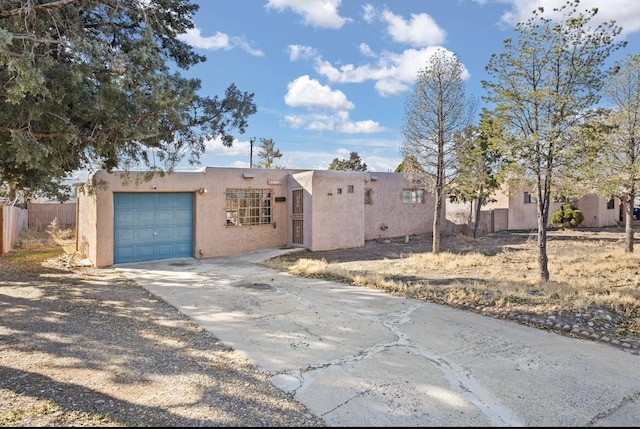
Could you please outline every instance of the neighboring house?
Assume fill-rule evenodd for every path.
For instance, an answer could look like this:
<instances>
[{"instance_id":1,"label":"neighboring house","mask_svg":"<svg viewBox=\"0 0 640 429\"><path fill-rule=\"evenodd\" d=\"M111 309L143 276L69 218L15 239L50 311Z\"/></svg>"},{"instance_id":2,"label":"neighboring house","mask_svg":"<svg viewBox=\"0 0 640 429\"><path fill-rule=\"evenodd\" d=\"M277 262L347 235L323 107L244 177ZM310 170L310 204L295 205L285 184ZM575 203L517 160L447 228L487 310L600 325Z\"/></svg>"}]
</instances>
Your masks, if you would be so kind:
<instances>
[{"instance_id":1,"label":"neighboring house","mask_svg":"<svg viewBox=\"0 0 640 429\"><path fill-rule=\"evenodd\" d=\"M521 190L509 193L504 189L495 193L492 197L495 201L483 206L481 210L481 233L498 232L504 230L537 230L537 205L535 188L525 188ZM548 226L553 227L550 221L552 213L559 209L564 203L570 203L577 207L584 215L584 220L580 226L593 228L615 226L623 220L623 216L619 199L615 198L603 198L593 194L588 194L579 199L568 201L552 201L550 205L549 220ZM473 220L469 203L454 204L449 202L447 219L452 222L456 222L455 217L464 218Z\"/></svg>"},{"instance_id":2,"label":"neighboring house","mask_svg":"<svg viewBox=\"0 0 640 429\"><path fill-rule=\"evenodd\" d=\"M509 193L505 191L497 192L493 197L496 201L484 206L482 210L488 210L504 208L508 209L507 230L518 230L537 229L537 204L535 188L525 188L521 190ZM577 207L584 214L584 221L579 226L597 228L618 225L620 220L620 205L617 198L603 198L593 194L588 194L576 200L551 201L549 215L549 226L554 226L550 222L551 214L560 208L564 204L569 203Z\"/></svg>"},{"instance_id":3,"label":"neighboring house","mask_svg":"<svg viewBox=\"0 0 640 429\"><path fill-rule=\"evenodd\" d=\"M402 173L205 167L197 171L177 172L136 184L136 172L124 183L119 173L96 172L87 183L78 185L77 200L77 250L99 268L119 263L186 257L203 258L223 256L270 247L300 247L315 251L363 247L366 240L388 238L432 232L434 205L433 197L417 184L409 182Z\"/></svg>"}]
</instances>

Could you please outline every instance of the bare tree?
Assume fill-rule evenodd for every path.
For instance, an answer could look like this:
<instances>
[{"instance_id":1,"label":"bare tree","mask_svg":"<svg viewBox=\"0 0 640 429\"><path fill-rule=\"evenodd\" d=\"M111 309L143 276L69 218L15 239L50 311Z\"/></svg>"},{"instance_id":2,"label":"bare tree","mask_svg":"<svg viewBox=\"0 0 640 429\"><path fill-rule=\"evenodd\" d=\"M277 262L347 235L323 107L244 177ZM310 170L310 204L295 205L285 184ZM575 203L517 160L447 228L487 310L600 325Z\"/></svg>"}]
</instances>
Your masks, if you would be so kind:
<instances>
[{"instance_id":1,"label":"bare tree","mask_svg":"<svg viewBox=\"0 0 640 429\"><path fill-rule=\"evenodd\" d=\"M548 259L546 248L547 226L549 218L550 198L554 182L563 176L563 172L572 168L576 155L580 153L579 140L575 138L577 128L589 120L590 109L599 99L602 86L607 73L602 67L612 51L623 46L625 42L615 43L615 37L621 32L612 20L592 27L588 24L597 13L597 8L577 13L578 0L573 0L554 10L560 20L553 20L544 16L544 9L540 6L527 21L516 24L517 44L510 39L504 40L504 51L499 55L493 54L486 68L493 81L484 81L483 85L488 91L487 101L494 103L496 113L512 137L503 148L506 155L537 188L538 261L541 281L549 281Z\"/></svg>"},{"instance_id":2,"label":"bare tree","mask_svg":"<svg viewBox=\"0 0 640 429\"><path fill-rule=\"evenodd\" d=\"M404 174L428 187L435 197L432 252L436 254L440 252L440 241L443 198L454 180L457 173L455 142L454 136L470 125L475 111L475 103L466 97L463 79L464 67L455 55L439 49L430 59L426 67L419 72L414 91L408 100L406 108L405 123L402 131L404 140L401 146L401 152L405 159L415 160L419 168L405 170Z\"/></svg>"},{"instance_id":3,"label":"bare tree","mask_svg":"<svg viewBox=\"0 0 640 429\"><path fill-rule=\"evenodd\" d=\"M632 56L627 56L621 64L619 73L612 75L605 85L604 92L605 97L612 105L612 110L608 111L604 121L606 133L603 138L596 141L599 150L594 151L597 161L595 172L601 193L609 196L616 195L624 202L626 216L625 223L625 252L633 252L634 232L633 224L634 212L634 202L640 179L640 53Z\"/></svg>"}]
</instances>

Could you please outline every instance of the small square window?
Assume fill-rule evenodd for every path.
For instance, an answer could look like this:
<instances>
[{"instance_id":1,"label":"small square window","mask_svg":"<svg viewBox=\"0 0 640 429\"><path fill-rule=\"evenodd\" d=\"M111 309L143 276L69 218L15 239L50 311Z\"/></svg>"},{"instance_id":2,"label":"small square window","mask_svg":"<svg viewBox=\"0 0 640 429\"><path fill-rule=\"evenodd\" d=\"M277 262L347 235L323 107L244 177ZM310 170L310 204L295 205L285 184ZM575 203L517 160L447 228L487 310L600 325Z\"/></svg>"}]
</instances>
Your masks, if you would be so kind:
<instances>
[{"instance_id":1,"label":"small square window","mask_svg":"<svg viewBox=\"0 0 640 429\"><path fill-rule=\"evenodd\" d=\"M347 190L348 193L354 193L354 186L352 185L348 185Z\"/></svg>"},{"instance_id":2,"label":"small square window","mask_svg":"<svg viewBox=\"0 0 640 429\"><path fill-rule=\"evenodd\" d=\"M526 204L530 203L534 203L538 200L536 198L532 196L532 194L528 192L524 192L524 203Z\"/></svg>"},{"instance_id":3,"label":"small square window","mask_svg":"<svg viewBox=\"0 0 640 429\"><path fill-rule=\"evenodd\" d=\"M337 188L337 192L336 193L338 194L342 194L342 188Z\"/></svg>"},{"instance_id":4,"label":"small square window","mask_svg":"<svg viewBox=\"0 0 640 429\"><path fill-rule=\"evenodd\" d=\"M611 197L607 202L607 209L611 210L615 208L615 202L614 197Z\"/></svg>"},{"instance_id":5,"label":"small square window","mask_svg":"<svg viewBox=\"0 0 640 429\"><path fill-rule=\"evenodd\" d=\"M404 204L422 204L425 202L424 195L424 189L406 189L402 191L402 200Z\"/></svg>"}]
</instances>

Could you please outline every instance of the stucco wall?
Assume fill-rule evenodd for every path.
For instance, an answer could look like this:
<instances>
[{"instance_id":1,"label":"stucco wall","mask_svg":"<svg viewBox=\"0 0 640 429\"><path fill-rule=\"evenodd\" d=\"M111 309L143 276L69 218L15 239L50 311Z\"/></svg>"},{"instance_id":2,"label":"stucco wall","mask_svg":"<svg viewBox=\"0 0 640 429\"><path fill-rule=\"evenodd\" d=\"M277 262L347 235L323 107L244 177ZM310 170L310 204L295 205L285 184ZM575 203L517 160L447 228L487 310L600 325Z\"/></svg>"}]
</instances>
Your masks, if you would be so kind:
<instances>
[{"instance_id":1,"label":"stucco wall","mask_svg":"<svg viewBox=\"0 0 640 429\"><path fill-rule=\"evenodd\" d=\"M98 259L97 232L97 223L98 219L97 212L96 195L89 192L89 188L85 185L80 185L78 189L76 197L77 212L76 227L76 250L80 253L83 258L88 258L95 263Z\"/></svg>"},{"instance_id":2,"label":"stucco wall","mask_svg":"<svg viewBox=\"0 0 640 429\"><path fill-rule=\"evenodd\" d=\"M344 248L362 247L365 241L364 226L364 173L360 172L334 171L322 171L318 170L313 172L312 188L313 192L312 220L311 231L312 237L310 249L316 251Z\"/></svg>"},{"instance_id":3,"label":"stucco wall","mask_svg":"<svg viewBox=\"0 0 640 429\"><path fill-rule=\"evenodd\" d=\"M427 192L424 204L402 204L402 189L415 187L405 181L403 174L315 170L253 169L208 167L197 171L175 172L148 181L140 180L142 174L131 173L128 182L123 181L119 173L96 172L90 180L94 193L88 192L89 186L84 186L85 192L78 193L78 249L98 267L111 266L114 260L114 192L193 192L193 257L201 258L224 256L259 249L292 245L292 194L295 189L302 189L304 201L304 234L302 246L315 251L364 246L365 240L429 232L432 228L434 200ZM267 225L236 226L227 224L225 205L227 189L268 189L271 193L271 223ZM364 188L371 188L373 193L373 205L364 205ZM379 180L370 180L373 174Z\"/></svg>"},{"instance_id":4,"label":"stucco wall","mask_svg":"<svg viewBox=\"0 0 640 429\"><path fill-rule=\"evenodd\" d=\"M286 179L288 172L283 170L262 170L257 173L255 169L215 168L207 168L199 172L176 172L145 182L136 183L135 174L126 185L118 174L110 174L104 171L98 171L94 176L94 181L104 181L107 185L107 189L96 189L96 213L85 213L88 218L94 217L96 234L82 233L86 240L83 245L89 256L97 267L113 265L114 239L113 235L114 221L113 192L194 192L194 206L193 257L198 258L223 256L256 249L283 246L287 244L288 230L286 202L275 202L275 197L286 197ZM230 188L272 189L272 224L245 226L227 226L224 206L225 200L225 191ZM244 174L253 175L253 178L245 178ZM199 193L200 188L206 189L206 193Z\"/></svg>"},{"instance_id":5,"label":"stucco wall","mask_svg":"<svg viewBox=\"0 0 640 429\"><path fill-rule=\"evenodd\" d=\"M528 190L534 198L537 191L533 188L525 188L520 190L509 193L505 190L497 191L493 196L497 201L488 204L485 209L491 209L504 208L508 209L508 230L518 230L537 229L537 202L524 203L524 192ZM581 210L585 218L581 226L586 227L599 227L614 226L618 224L617 220L619 216L619 202L616 198L614 209L607 209L607 199L600 197L595 194L587 194L573 203L577 208ZM554 226L550 222L551 214L562 206L563 202L550 202L549 222L547 226Z\"/></svg>"},{"instance_id":6,"label":"stucco wall","mask_svg":"<svg viewBox=\"0 0 640 429\"><path fill-rule=\"evenodd\" d=\"M416 189L420 187L412 184L400 173L366 173L366 182L364 188L372 189L372 204L364 205L365 229L364 234L366 240L397 237L404 235L421 234L431 232L433 228L434 207L435 203L432 194L425 192L425 204L402 204L402 189ZM443 218L446 218L446 206L443 206Z\"/></svg>"}]
</instances>

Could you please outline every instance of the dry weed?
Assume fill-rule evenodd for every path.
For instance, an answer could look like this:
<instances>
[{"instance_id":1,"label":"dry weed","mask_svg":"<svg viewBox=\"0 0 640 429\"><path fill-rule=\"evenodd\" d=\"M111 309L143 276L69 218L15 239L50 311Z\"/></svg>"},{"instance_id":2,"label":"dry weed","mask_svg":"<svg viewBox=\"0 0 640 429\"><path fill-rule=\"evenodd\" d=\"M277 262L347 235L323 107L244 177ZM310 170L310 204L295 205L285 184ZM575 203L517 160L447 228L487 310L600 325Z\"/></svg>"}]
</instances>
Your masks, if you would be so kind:
<instances>
[{"instance_id":1,"label":"dry weed","mask_svg":"<svg viewBox=\"0 0 640 429\"><path fill-rule=\"evenodd\" d=\"M547 249L551 282L541 282L537 258L537 236L532 232L518 242L497 247L490 237L475 239L459 235L450 238L454 252L409 252L395 258L378 257L375 261L346 256L343 260L329 251L332 262L308 258L289 261L289 269L293 274L339 278L354 284L378 288L391 293L448 304L464 303L538 314L550 313L577 312L590 308L604 308L635 322L635 329L640 331L640 252L630 253L624 252L624 241L620 233L585 231L549 231ZM499 251L487 251L498 247Z\"/></svg>"}]
</instances>

